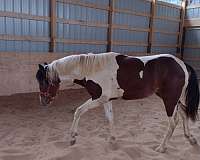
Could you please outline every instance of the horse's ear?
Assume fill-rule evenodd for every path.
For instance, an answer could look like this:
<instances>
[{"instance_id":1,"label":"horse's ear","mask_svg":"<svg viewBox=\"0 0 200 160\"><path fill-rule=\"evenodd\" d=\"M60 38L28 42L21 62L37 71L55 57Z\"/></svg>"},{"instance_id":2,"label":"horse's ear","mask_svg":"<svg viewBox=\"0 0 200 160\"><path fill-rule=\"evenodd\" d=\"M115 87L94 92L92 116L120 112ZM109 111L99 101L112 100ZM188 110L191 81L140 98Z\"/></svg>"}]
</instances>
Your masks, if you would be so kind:
<instances>
[{"instance_id":1,"label":"horse's ear","mask_svg":"<svg viewBox=\"0 0 200 160\"><path fill-rule=\"evenodd\" d=\"M40 70L44 70L44 66L42 64L38 64Z\"/></svg>"},{"instance_id":2,"label":"horse's ear","mask_svg":"<svg viewBox=\"0 0 200 160\"><path fill-rule=\"evenodd\" d=\"M48 63L46 62L44 62L44 65L48 65Z\"/></svg>"}]
</instances>

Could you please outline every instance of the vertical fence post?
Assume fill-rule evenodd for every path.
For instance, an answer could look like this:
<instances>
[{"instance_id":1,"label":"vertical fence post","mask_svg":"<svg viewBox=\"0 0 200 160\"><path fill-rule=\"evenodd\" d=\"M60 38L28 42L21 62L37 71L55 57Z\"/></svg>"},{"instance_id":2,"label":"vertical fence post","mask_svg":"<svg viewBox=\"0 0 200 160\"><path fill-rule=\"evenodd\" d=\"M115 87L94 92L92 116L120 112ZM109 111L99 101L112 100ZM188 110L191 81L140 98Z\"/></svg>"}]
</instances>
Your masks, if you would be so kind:
<instances>
[{"instance_id":1,"label":"vertical fence post","mask_svg":"<svg viewBox=\"0 0 200 160\"><path fill-rule=\"evenodd\" d=\"M50 49L49 47L50 52L55 52L56 42L56 0L50 0Z\"/></svg>"},{"instance_id":2,"label":"vertical fence post","mask_svg":"<svg viewBox=\"0 0 200 160\"><path fill-rule=\"evenodd\" d=\"M149 30L148 39L147 54L151 54L151 50L152 46L153 38L154 26L153 28L154 22L154 17L156 13L156 1L158 0L152 0L151 3L150 15L149 24Z\"/></svg>"},{"instance_id":3,"label":"vertical fence post","mask_svg":"<svg viewBox=\"0 0 200 160\"><path fill-rule=\"evenodd\" d=\"M109 4L108 19L108 23L107 38L107 52L111 52L112 50L112 31L113 17L113 12L114 4L114 0L109 0Z\"/></svg>"},{"instance_id":4,"label":"vertical fence post","mask_svg":"<svg viewBox=\"0 0 200 160\"><path fill-rule=\"evenodd\" d=\"M186 3L187 1L186 0L182 0L181 5L180 17L179 30L179 35L177 41L177 57L181 58L182 59L183 59L183 55L184 35L185 30L184 29L184 21L185 17Z\"/></svg>"}]
</instances>

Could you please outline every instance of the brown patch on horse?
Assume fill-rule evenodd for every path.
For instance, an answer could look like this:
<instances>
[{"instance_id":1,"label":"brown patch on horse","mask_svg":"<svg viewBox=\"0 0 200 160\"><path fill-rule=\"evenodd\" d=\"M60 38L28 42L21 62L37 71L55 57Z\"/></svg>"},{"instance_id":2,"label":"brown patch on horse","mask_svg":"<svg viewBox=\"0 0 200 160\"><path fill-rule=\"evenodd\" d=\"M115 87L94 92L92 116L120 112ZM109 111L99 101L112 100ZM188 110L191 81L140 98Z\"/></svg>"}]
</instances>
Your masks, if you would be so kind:
<instances>
[{"instance_id":1,"label":"brown patch on horse","mask_svg":"<svg viewBox=\"0 0 200 160\"><path fill-rule=\"evenodd\" d=\"M84 87L86 86L86 79L85 78L81 80L75 79L74 78L74 83L75 83Z\"/></svg>"},{"instance_id":2,"label":"brown patch on horse","mask_svg":"<svg viewBox=\"0 0 200 160\"><path fill-rule=\"evenodd\" d=\"M119 67L117 71L117 80L120 88L124 90L123 97L121 98L128 100L132 100L137 99L144 98L155 93L160 97L161 97L165 105L166 110L168 116L172 116L175 107L181 95L182 89L184 85L185 81L185 75L183 70L179 64L171 57L161 57L154 59L148 61L145 65L140 59L126 56L122 55L118 55L120 56L116 56L116 60ZM143 76L140 76L141 71L143 71Z\"/></svg>"},{"instance_id":3,"label":"brown patch on horse","mask_svg":"<svg viewBox=\"0 0 200 160\"><path fill-rule=\"evenodd\" d=\"M156 92L156 93L163 101L165 105L166 111L168 116L171 117L173 114L175 107L177 104L181 95L183 87L185 83L185 74L183 70L179 64L172 58L166 57L161 57L158 59L159 63L159 87ZM167 69L163 69L167 67Z\"/></svg>"},{"instance_id":4,"label":"brown patch on horse","mask_svg":"<svg viewBox=\"0 0 200 160\"><path fill-rule=\"evenodd\" d=\"M116 57L117 62L119 66L119 68L117 71L117 80L120 87L120 88L124 90L123 99L137 99L141 98L145 96L143 92L143 85L142 81L144 81L140 78L140 74L139 73L144 70L144 63L140 60L139 59L126 56L122 55L120 55Z\"/></svg>"},{"instance_id":5,"label":"brown patch on horse","mask_svg":"<svg viewBox=\"0 0 200 160\"><path fill-rule=\"evenodd\" d=\"M119 98L117 97L113 97L115 98L110 98L109 101L116 100Z\"/></svg>"},{"instance_id":6,"label":"brown patch on horse","mask_svg":"<svg viewBox=\"0 0 200 160\"><path fill-rule=\"evenodd\" d=\"M100 85L91 80L87 80L87 82L85 78L81 80L79 80L75 79L74 82L75 83L80 85L84 87L85 89L86 87L86 89L91 96L92 98L92 100L98 99L102 94L102 89Z\"/></svg>"}]
</instances>

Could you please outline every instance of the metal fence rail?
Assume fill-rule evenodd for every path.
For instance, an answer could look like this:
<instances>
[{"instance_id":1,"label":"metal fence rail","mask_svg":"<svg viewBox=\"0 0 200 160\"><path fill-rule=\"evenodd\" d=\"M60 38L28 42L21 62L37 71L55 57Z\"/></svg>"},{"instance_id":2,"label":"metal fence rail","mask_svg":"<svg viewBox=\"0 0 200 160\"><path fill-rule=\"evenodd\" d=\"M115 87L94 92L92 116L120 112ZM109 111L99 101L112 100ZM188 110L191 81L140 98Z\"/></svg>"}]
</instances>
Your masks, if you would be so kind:
<instances>
[{"instance_id":1,"label":"metal fence rail","mask_svg":"<svg viewBox=\"0 0 200 160\"><path fill-rule=\"evenodd\" d=\"M199 80L200 78L200 11L200 1L198 0L191 0L193 1L188 1L188 4L186 8L186 13L184 29L184 34L183 53L183 57L185 61L194 67L197 72Z\"/></svg>"},{"instance_id":2,"label":"metal fence rail","mask_svg":"<svg viewBox=\"0 0 200 160\"><path fill-rule=\"evenodd\" d=\"M180 35L181 17L181 7L178 5L168 3L155 0L99 0L21 0L0 0L0 51L5 52L55 52L80 53L92 52L96 53L109 51L113 51L131 54L139 54L170 53L175 54L180 45L178 39Z\"/></svg>"}]
</instances>

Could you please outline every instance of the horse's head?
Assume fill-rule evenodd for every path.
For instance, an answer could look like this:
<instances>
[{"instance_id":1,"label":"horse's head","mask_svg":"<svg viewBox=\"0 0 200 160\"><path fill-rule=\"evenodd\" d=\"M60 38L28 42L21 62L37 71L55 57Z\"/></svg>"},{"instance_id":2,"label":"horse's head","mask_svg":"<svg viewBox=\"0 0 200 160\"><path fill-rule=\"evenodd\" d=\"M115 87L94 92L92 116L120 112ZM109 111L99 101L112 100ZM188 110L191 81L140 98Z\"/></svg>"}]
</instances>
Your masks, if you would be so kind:
<instances>
[{"instance_id":1,"label":"horse's head","mask_svg":"<svg viewBox=\"0 0 200 160\"><path fill-rule=\"evenodd\" d=\"M50 73L55 71L50 70L48 64L46 63L45 62L43 66L43 64L39 64L39 68L36 75L37 80L39 84L40 92L40 103L45 106L46 105L50 104L52 102L56 95L60 85L60 81L61 82L56 71L56 73Z\"/></svg>"}]
</instances>

